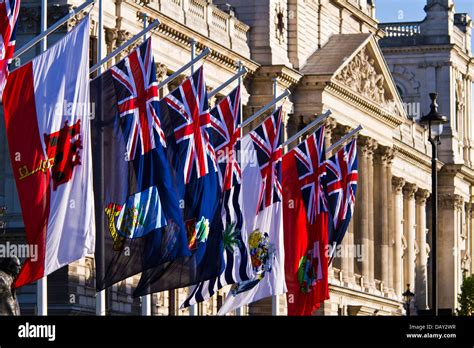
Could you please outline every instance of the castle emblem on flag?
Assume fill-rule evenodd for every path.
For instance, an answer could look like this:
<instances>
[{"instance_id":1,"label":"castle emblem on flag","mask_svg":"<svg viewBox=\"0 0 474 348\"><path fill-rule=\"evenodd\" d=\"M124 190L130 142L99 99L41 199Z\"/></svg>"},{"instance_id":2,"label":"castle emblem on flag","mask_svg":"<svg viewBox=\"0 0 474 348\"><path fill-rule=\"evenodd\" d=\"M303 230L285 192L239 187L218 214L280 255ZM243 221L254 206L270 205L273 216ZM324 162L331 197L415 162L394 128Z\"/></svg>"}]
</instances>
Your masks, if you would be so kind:
<instances>
[{"instance_id":1,"label":"castle emblem on flag","mask_svg":"<svg viewBox=\"0 0 474 348\"><path fill-rule=\"evenodd\" d=\"M68 121L66 120L63 127L58 131L48 135L44 133L44 139L46 146L46 152L49 159L54 159L54 164L51 168L51 171L53 183L53 190L57 190L57 187L70 181L72 177L74 167L81 164L79 150L82 149L82 141L80 133L80 119L73 126L68 126Z\"/></svg>"}]
</instances>

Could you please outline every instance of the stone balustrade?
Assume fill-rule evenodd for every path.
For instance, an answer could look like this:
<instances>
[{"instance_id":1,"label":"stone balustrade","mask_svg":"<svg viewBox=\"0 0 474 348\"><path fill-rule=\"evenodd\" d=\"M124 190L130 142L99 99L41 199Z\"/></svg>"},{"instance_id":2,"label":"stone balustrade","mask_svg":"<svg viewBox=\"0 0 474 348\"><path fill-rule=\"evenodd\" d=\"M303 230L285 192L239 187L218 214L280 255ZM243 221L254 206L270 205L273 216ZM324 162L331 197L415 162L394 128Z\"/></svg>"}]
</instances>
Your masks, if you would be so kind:
<instances>
[{"instance_id":1,"label":"stone balustrade","mask_svg":"<svg viewBox=\"0 0 474 348\"><path fill-rule=\"evenodd\" d=\"M421 27L420 22L405 22L401 23L383 23L378 26L385 31L387 37L410 37L422 34L421 33Z\"/></svg>"},{"instance_id":2,"label":"stone balustrade","mask_svg":"<svg viewBox=\"0 0 474 348\"><path fill-rule=\"evenodd\" d=\"M250 51L248 43L248 34L250 27L236 18L232 10L224 11L206 0L135 0L145 6L158 11L164 15L189 27L203 35L211 38L226 47L243 53L245 55L250 55Z\"/></svg>"}]
</instances>

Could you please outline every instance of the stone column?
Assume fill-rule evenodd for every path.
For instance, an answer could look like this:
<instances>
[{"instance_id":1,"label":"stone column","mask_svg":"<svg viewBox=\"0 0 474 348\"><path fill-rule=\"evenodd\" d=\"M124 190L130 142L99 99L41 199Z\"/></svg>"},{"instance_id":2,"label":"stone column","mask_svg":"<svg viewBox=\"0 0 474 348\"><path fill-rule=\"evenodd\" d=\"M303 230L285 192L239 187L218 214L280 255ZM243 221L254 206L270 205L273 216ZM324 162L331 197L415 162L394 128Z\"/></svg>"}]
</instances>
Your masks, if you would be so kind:
<instances>
[{"instance_id":1,"label":"stone column","mask_svg":"<svg viewBox=\"0 0 474 348\"><path fill-rule=\"evenodd\" d=\"M341 260L342 280L346 283L354 282L354 257L359 256L355 254L354 241L354 221L352 220L349 224L346 234L342 242L342 256Z\"/></svg>"},{"instance_id":2,"label":"stone column","mask_svg":"<svg viewBox=\"0 0 474 348\"><path fill-rule=\"evenodd\" d=\"M333 134L335 129L337 125L337 123L332 117L328 117L324 125L325 125L325 145L327 150L331 145L332 143Z\"/></svg>"},{"instance_id":3,"label":"stone column","mask_svg":"<svg viewBox=\"0 0 474 348\"><path fill-rule=\"evenodd\" d=\"M394 237L393 239L394 231L394 211L392 195L392 165L396 152L396 150L392 148L388 154L387 159L386 182L387 197L388 205L387 209L388 213L388 234L387 238L388 248L388 284L385 285L388 287L388 292L392 294L394 293L394 268L392 264L392 260L394 259L393 249L394 243Z\"/></svg>"},{"instance_id":4,"label":"stone column","mask_svg":"<svg viewBox=\"0 0 474 348\"><path fill-rule=\"evenodd\" d=\"M383 282L383 287L388 289L389 279L389 263L385 261L389 259L389 217L388 213L389 205L388 186L392 187L387 175L389 158L393 156L393 151L387 147L379 147L376 152L376 155L374 160L375 166L375 180L374 184L376 188L374 200L377 211L375 215L374 241L376 246L375 257L375 276Z\"/></svg>"},{"instance_id":5,"label":"stone column","mask_svg":"<svg viewBox=\"0 0 474 348\"><path fill-rule=\"evenodd\" d=\"M356 224L355 237L356 243L361 246L361 258L358 263L358 268L364 282L368 282L369 272L369 255L368 246L369 242L368 225L368 189L367 166L367 160L369 149L369 138L361 138L358 144L358 158L359 162L358 179L358 186L356 200L355 218Z\"/></svg>"},{"instance_id":6,"label":"stone column","mask_svg":"<svg viewBox=\"0 0 474 348\"><path fill-rule=\"evenodd\" d=\"M415 193L417 189L416 184L406 183L403 189L404 197L404 236L406 241L405 264L405 284L410 284L410 289L413 293L415 289L415 242L416 230L415 209L416 211L415 202Z\"/></svg>"},{"instance_id":7,"label":"stone column","mask_svg":"<svg viewBox=\"0 0 474 348\"><path fill-rule=\"evenodd\" d=\"M373 164L374 153L378 146L376 141L372 139L371 144L370 150L367 162L368 182L368 212L369 210L368 218L369 240L369 283L372 288L376 287L375 286L375 243L374 216L375 218L374 209L374 162Z\"/></svg>"},{"instance_id":8,"label":"stone column","mask_svg":"<svg viewBox=\"0 0 474 348\"><path fill-rule=\"evenodd\" d=\"M403 261L402 257L403 251L402 241L403 233L403 197L402 190L405 183L404 178L394 177L392 179L393 194L392 195L394 215L393 218L394 222L393 239L394 243L393 254L393 280L395 293L397 297L401 297L404 285L403 278Z\"/></svg>"},{"instance_id":9,"label":"stone column","mask_svg":"<svg viewBox=\"0 0 474 348\"><path fill-rule=\"evenodd\" d=\"M416 238L419 249L419 253L416 262L416 303L418 309L423 310L428 309L428 275L427 271L428 251L427 239L426 216L426 201L430 194L428 190L420 189L416 193L415 197L416 201Z\"/></svg>"},{"instance_id":10,"label":"stone column","mask_svg":"<svg viewBox=\"0 0 474 348\"><path fill-rule=\"evenodd\" d=\"M370 195L374 190L369 188L373 185L370 179L371 170L368 167L372 168L372 157L374 142L372 139L365 137L359 137L359 172L358 170L359 180L356 203L357 208L355 209L356 213L356 242L361 245L362 251L361 260L358 265L363 279L364 286L370 286L373 282L373 276L371 279L371 263L373 266L373 258L371 258L370 227L374 225L370 223L370 218L373 218L373 212L370 214L370 209L373 208L373 203L371 203L373 195Z\"/></svg>"}]
</instances>

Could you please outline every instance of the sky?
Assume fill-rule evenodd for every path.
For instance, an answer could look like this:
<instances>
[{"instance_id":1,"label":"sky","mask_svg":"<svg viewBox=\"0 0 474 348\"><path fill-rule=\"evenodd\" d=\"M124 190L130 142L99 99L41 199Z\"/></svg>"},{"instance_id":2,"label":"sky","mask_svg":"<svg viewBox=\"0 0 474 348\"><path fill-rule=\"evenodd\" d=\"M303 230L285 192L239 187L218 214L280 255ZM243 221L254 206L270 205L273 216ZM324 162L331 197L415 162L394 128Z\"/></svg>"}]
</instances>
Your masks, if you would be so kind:
<instances>
[{"instance_id":1,"label":"sky","mask_svg":"<svg viewBox=\"0 0 474 348\"><path fill-rule=\"evenodd\" d=\"M376 17L381 23L388 22L404 22L419 21L423 20L425 16L424 7L428 1L424 0L375 0L376 10ZM454 0L455 13L468 13L471 18L474 19L474 0ZM474 48L474 34L471 41Z\"/></svg>"},{"instance_id":2,"label":"sky","mask_svg":"<svg viewBox=\"0 0 474 348\"><path fill-rule=\"evenodd\" d=\"M423 9L426 3L426 0L375 0L376 8L376 17L381 22L393 22L416 21L420 21L425 17L425 13ZM468 13L474 19L474 0L454 0L455 9L456 13Z\"/></svg>"}]
</instances>

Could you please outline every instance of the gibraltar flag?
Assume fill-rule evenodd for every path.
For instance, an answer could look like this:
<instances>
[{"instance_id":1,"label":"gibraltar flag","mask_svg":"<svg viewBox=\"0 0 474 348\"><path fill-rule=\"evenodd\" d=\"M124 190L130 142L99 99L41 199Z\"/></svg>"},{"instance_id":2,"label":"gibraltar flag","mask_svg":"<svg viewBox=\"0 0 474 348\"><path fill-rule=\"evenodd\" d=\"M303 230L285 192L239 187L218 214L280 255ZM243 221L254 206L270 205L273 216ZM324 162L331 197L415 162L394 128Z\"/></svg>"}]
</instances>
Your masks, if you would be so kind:
<instances>
[{"instance_id":1,"label":"gibraltar flag","mask_svg":"<svg viewBox=\"0 0 474 348\"><path fill-rule=\"evenodd\" d=\"M22 210L27 240L29 244L37 247L37 258L27 258L14 285L19 287L34 281L86 255L94 253L95 237L95 228L89 117L89 17L87 17L62 39L44 53L10 74L3 97L6 127L11 160Z\"/></svg>"}]
</instances>

